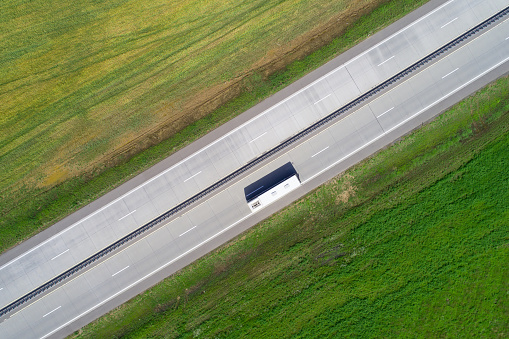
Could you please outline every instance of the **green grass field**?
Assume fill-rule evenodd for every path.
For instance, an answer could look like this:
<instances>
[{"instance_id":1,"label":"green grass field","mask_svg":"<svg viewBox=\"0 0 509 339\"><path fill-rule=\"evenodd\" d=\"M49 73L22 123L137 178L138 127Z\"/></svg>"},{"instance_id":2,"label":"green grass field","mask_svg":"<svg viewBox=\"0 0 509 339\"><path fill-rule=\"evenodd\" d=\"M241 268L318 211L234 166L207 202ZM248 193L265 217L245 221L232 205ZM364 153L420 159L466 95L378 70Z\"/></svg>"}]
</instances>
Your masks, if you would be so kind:
<instances>
[{"instance_id":1,"label":"green grass field","mask_svg":"<svg viewBox=\"0 0 509 339\"><path fill-rule=\"evenodd\" d=\"M245 233L237 239L203 258L84 328L77 336L81 338L112 337L138 338L213 337L279 338L284 337L351 337L488 338L509 336L509 211L506 206L509 199L509 77L500 79L454 107L430 123L346 172Z\"/></svg>"},{"instance_id":2,"label":"green grass field","mask_svg":"<svg viewBox=\"0 0 509 339\"><path fill-rule=\"evenodd\" d=\"M26 2L9 0L0 5L0 158L0 251L4 251L81 207L250 107L324 63L369 35L423 4L427 0L365 1L341 0L332 1L288 0L273 2L253 0L239 2L211 1L185 1L173 2L137 0L130 1L116 0L104 4L93 1L70 3L55 0ZM365 8L383 3L369 14L353 22L341 20L332 25L348 28L343 34L321 48L319 44L310 49L296 49L302 58L292 62L296 55L286 56L285 51L305 42L316 33L329 18L356 18ZM192 106L239 79L243 84L224 98L228 103L193 124L193 115L182 117ZM262 65L276 59L285 61L272 76L264 76ZM171 138L160 142L170 132L192 123ZM329 34L332 40L335 30L330 30L321 41ZM134 155L151 144L157 145ZM203 115L207 111L191 110Z\"/></svg>"}]
</instances>

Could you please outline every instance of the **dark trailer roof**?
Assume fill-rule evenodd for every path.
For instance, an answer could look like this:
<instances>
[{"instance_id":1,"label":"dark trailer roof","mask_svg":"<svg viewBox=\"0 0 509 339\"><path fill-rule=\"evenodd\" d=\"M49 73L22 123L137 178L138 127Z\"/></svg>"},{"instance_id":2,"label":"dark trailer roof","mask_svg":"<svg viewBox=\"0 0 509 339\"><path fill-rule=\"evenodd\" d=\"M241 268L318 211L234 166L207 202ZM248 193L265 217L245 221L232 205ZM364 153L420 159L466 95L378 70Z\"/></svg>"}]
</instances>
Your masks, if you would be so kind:
<instances>
[{"instance_id":1,"label":"dark trailer roof","mask_svg":"<svg viewBox=\"0 0 509 339\"><path fill-rule=\"evenodd\" d=\"M282 182L295 175L297 175L297 173L290 161L284 165L270 173L253 183L244 188L245 195L247 202L249 202L255 199L264 193L268 191Z\"/></svg>"}]
</instances>

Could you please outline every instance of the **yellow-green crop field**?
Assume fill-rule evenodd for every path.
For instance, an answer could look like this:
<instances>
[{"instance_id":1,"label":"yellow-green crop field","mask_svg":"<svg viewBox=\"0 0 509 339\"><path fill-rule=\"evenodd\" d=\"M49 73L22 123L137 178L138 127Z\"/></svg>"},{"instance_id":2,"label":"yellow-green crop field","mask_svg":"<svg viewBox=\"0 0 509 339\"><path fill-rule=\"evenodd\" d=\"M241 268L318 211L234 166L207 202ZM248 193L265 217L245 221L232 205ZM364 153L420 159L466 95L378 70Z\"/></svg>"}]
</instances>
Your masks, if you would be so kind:
<instances>
[{"instance_id":1,"label":"yellow-green crop field","mask_svg":"<svg viewBox=\"0 0 509 339\"><path fill-rule=\"evenodd\" d=\"M24 1L10 0L0 4L0 166L0 191L4 197L21 188L49 187L70 177L82 174L106 163L121 149L161 126L176 124L179 128L195 117L181 117L192 105L208 98L216 89L246 73L271 51L275 50L345 10L352 0L294 0L274 1L256 0L236 1L214 0L199 1L193 0L178 1L114 0L105 2L49 0Z\"/></svg>"}]
</instances>

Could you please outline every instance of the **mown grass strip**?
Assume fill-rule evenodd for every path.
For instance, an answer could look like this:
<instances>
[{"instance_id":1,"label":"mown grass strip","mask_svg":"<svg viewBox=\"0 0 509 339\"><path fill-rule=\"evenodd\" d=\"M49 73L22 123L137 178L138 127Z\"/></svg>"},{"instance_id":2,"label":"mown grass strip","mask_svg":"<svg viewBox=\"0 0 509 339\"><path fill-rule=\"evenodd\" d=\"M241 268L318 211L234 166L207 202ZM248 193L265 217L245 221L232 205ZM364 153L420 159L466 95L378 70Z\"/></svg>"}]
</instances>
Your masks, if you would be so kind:
<instances>
[{"instance_id":1,"label":"mown grass strip","mask_svg":"<svg viewBox=\"0 0 509 339\"><path fill-rule=\"evenodd\" d=\"M400 141L354 167L216 251L203 258L84 328L77 337L124 337L128 338L163 337L344 337L348 336L381 337L409 336L416 337L494 337L506 333L509 326L508 262L509 258L508 211L509 147L509 78L505 77L491 84Z\"/></svg>"},{"instance_id":2,"label":"mown grass strip","mask_svg":"<svg viewBox=\"0 0 509 339\"><path fill-rule=\"evenodd\" d=\"M197 122L193 123L172 137L144 151L115 167L97 167L93 173L65 181L49 190L26 187L20 189L19 193L32 197L21 204L13 204L20 199L5 199L2 209L4 216L0 221L0 251L4 251L76 210L146 169L225 122L243 112L265 98L285 87L305 74L326 62L378 30L388 25L421 5L427 1L402 0L386 2L370 14L363 17L351 25L344 34L329 44L304 58L289 65L284 70L265 78L258 73L246 79L242 94Z\"/></svg>"}]
</instances>

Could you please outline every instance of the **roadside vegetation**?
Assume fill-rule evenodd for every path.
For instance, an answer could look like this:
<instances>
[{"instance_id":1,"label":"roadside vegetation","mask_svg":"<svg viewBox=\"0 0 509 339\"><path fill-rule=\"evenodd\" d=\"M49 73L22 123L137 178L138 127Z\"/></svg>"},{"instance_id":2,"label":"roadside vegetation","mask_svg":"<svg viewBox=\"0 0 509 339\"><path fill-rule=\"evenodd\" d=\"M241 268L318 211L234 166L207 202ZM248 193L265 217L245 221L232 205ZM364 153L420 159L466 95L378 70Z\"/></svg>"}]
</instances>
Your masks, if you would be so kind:
<instances>
[{"instance_id":1,"label":"roadside vegetation","mask_svg":"<svg viewBox=\"0 0 509 339\"><path fill-rule=\"evenodd\" d=\"M0 5L0 120L0 214L0 252L4 251L54 223L250 107L426 2L426 0L334 0L286 0L274 2L248 0L240 2L216 1L177 1L115 0L100 4L90 0L77 2L8 0Z\"/></svg>"},{"instance_id":2,"label":"roadside vegetation","mask_svg":"<svg viewBox=\"0 0 509 339\"><path fill-rule=\"evenodd\" d=\"M462 338L507 337L509 332L509 243L507 203L509 199L509 77L504 77L486 87L427 124L347 171L240 236L79 331L74 338L218 337L275 338L292 337L302 338L345 337L449 337Z\"/></svg>"}]
</instances>

